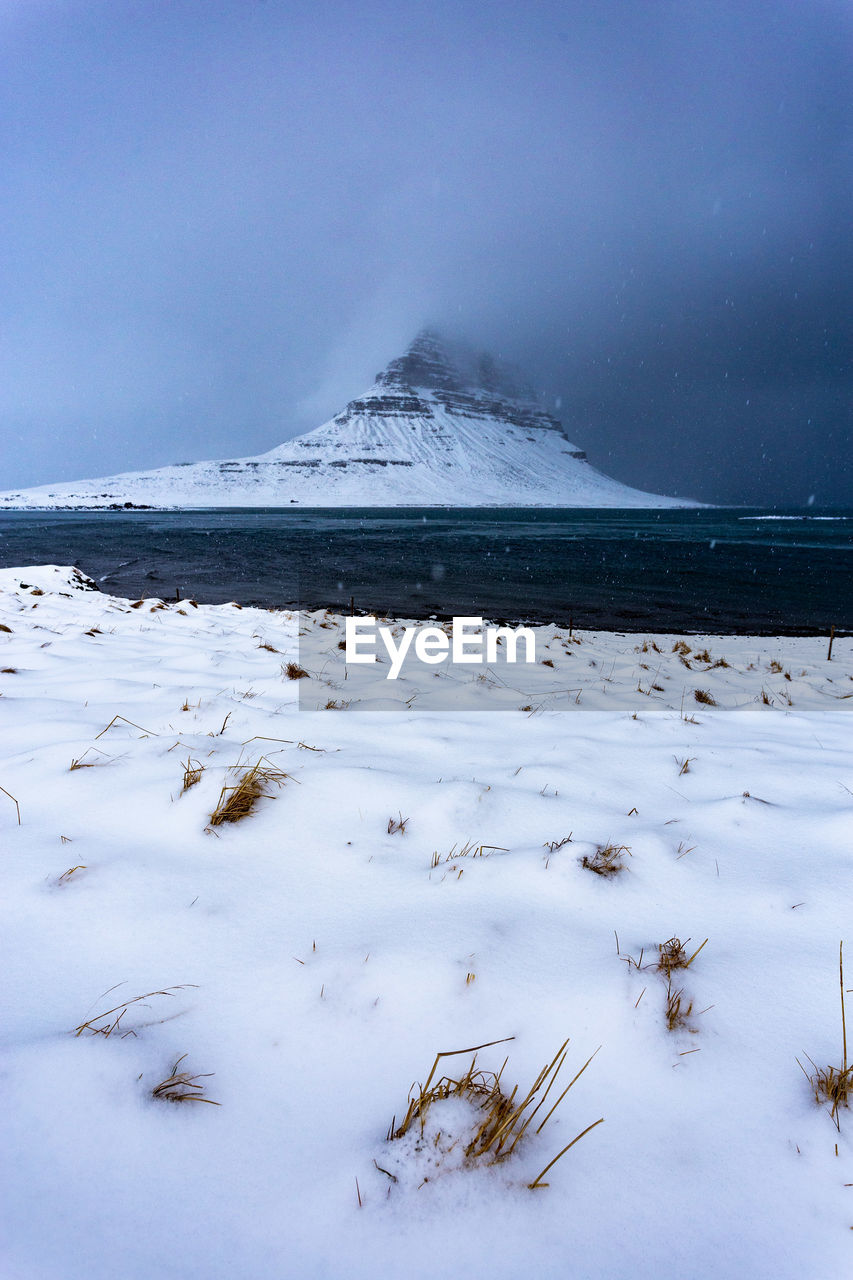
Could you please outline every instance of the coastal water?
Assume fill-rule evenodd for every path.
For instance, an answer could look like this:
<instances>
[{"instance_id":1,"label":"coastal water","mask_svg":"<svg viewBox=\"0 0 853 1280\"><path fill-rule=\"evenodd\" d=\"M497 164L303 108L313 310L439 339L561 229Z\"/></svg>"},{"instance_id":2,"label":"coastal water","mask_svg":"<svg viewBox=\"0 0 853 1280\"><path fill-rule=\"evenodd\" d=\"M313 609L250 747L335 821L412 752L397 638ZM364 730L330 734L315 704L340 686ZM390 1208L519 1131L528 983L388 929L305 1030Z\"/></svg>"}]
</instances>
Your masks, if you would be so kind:
<instances>
[{"instance_id":1,"label":"coastal water","mask_svg":"<svg viewBox=\"0 0 853 1280\"><path fill-rule=\"evenodd\" d=\"M189 595L201 602L350 609L417 618L473 613L494 621L573 621L576 627L619 630L775 634L810 634L853 630L853 510L767 512L737 509L669 510L394 509L77 512L5 512L0 515L0 567L43 563L74 564L97 581L102 590L128 597Z\"/></svg>"}]
</instances>

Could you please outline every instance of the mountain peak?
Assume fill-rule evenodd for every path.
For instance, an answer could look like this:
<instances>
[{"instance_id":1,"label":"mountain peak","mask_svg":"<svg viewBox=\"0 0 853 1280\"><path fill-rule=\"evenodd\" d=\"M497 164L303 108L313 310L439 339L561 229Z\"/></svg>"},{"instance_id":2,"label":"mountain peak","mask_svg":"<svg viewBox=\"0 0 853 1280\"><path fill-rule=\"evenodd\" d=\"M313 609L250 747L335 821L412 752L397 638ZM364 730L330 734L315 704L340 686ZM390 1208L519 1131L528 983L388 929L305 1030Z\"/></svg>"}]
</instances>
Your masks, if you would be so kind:
<instances>
[{"instance_id":1,"label":"mountain peak","mask_svg":"<svg viewBox=\"0 0 853 1280\"><path fill-rule=\"evenodd\" d=\"M177 466L0 496L1 506L278 506L300 503L310 506L579 506L666 507L692 504L631 489L594 470L583 451L570 442L560 422L549 414L506 362L425 329L377 377L374 385L325 423L261 455Z\"/></svg>"},{"instance_id":2,"label":"mountain peak","mask_svg":"<svg viewBox=\"0 0 853 1280\"><path fill-rule=\"evenodd\" d=\"M433 329L425 328L418 333L403 355L391 361L383 372L377 375L376 385L383 388L411 391L415 390L484 396L531 406L537 405L537 396L531 387L521 379L517 370L503 359L497 359L488 352L470 347L460 342L449 342Z\"/></svg>"},{"instance_id":3,"label":"mountain peak","mask_svg":"<svg viewBox=\"0 0 853 1280\"><path fill-rule=\"evenodd\" d=\"M391 361L384 371L376 377L377 386L400 388L415 388L431 390L458 391L463 388L459 372L452 362L439 335L429 329L422 329L403 355Z\"/></svg>"}]
</instances>

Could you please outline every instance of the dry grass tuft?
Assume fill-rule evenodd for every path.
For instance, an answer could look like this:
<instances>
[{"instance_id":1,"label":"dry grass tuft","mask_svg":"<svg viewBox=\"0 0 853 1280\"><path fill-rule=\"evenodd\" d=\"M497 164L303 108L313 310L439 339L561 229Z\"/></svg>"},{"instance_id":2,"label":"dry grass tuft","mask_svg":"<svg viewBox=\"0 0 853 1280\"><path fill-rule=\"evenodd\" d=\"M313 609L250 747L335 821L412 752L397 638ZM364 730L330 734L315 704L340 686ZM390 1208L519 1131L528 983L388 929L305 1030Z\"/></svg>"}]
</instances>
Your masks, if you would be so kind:
<instances>
[{"instance_id":1,"label":"dry grass tuft","mask_svg":"<svg viewBox=\"0 0 853 1280\"><path fill-rule=\"evenodd\" d=\"M231 823L240 821L251 813L259 799L270 795L268 788L272 784L280 787L290 776L270 763L265 757L261 757L255 764L244 770L234 785L222 787L217 805L210 818L210 825L214 827L226 822Z\"/></svg>"},{"instance_id":2,"label":"dry grass tuft","mask_svg":"<svg viewBox=\"0 0 853 1280\"><path fill-rule=\"evenodd\" d=\"M668 977L672 970L686 968L688 963L688 959L682 943L678 937L674 936L665 943L658 944L659 959L656 967L658 971L663 973Z\"/></svg>"},{"instance_id":3,"label":"dry grass tuft","mask_svg":"<svg viewBox=\"0 0 853 1280\"><path fill-rule=\"evenodd\" d=\"M840 1124L838 1112L841 1106L848 1107L850 1095L853 1091L853 1067L841 1068L830 1066L818 1068L812 1059L805 1054L814 1070L811 1076L797 1059L813 1090L816 1102L822 1105L827 1103L830 1107L830 1114L836 1126L840 1131Z\"/></svg>"},{"instance_id":4,"label":"dry grass tuft","mask_svg":"<svg viewBox=\"0 0 853 1280\"><path fill-rule=\"evenodd\" d=\"M685 948L686 942L690 941L689 937L683 944L678 937L674 936L664 943L658 945L659 959L656 968L669 979L673 970L688 969L696 957L707 943L707 937L703 942L688 958Z\"/></svg>"},{"instance_id":5,"label":"dry grass tuft","mask_svg":"<svg viewBox=\"0 0 853 1280\"><path fill-rule=\"evenodd\" d=\"M693 691L695 700L701 704L711 706L716 706L717 704L709 690L697 689Z\"/></svg>"},{"instance_id":6,"label":"dry grass tuft","mask_svg":"<svg viewBox=\"0 0 853 1280\"><path fill-rule=\"evenodd\" d=\"M668 1031L674 1031L684 1028L689 1028L689 1020L693 1007L692 1000L686 1004L683 1003L684 992L682 988L674 989L672 983L671 977L667 977L667 985L665 1014Z\"/></svg>"},{"instance_id":7,"label":"dry grass tuft","mask_svg":"<svg viewBox=\"0 0 853 1280\"><path fill-rule=\"evenodd\" d=\"M405 834L407 824L409 820L408 818L403 818L401 812L396 820L389 816L387 827L387 834L393 834L398 833Z\"/></svg>"},{"instance_id":8,"label":"dry grass tuft","mask_svg":"<svg viewBox=\"0 0 853 1280\"><path fill-rule=\"evenodd\" d=\"M685 998L684 988L673 986L673 972L687 970L707 943L708 938L688 957L685 946L676 935L657 946L658 958L655 964L643 966L643 950L637 959L621 953L617 933L616 938L617 955L636 971L652 969L663 976L666 982L665 1017L667 1029L672 1032L685 1029L695 1034L695 1029L689 1024L693 1010L693 1002ZM635 1003L635 1009L645 993L645 987Z\"/></svg>"},{"instance_id":9,"label":"dry grass tuft","mask_svg":"<svg viewBox=\"0 0 853 1280\"><path fill-rule=\"evenodd\" d=\"M284 676L291 680L296 680L304 678L310 678L309 673L297 663L292 661L286 664L282 669Z\"/></svg>"},{"instance_id":10,"label":"dry grass tuft","mask_svg":"<svg viewBox=\"0 0 853 1280\"><path fill-rule=\"evenodd\" d=\"M623 845L618 846L609 842L605 846L599 846L592 856L584 855L581 861L582 866L598 875L606 878L615 876L626 869L624 855L632 856L630 848Z\"/></svg>"},{"instance_id":11,"label":"dry grass tuft","mask_svg":"<svg viewBox=\"0 0 853 1280\"><path fill-rule=\"evenodd\" d=\"M676 655L682 664L690 668L690 662L691 648L682 640L678 640L673 643L671 652Z\"/></svg>"},{"instance_id":12,"label":"dry grass tuft","mask_svg":"<svg viewBox=\"0 0 853 1280\"><path fill-rule=\"evenodd\" d=\"M816 1102L830 1105L830 1114L836 1126L840 1131L839 1110L841 1106L848 1107L850 1095L853 1091L853 1066L848 1065L845 1008L843 977L843 940L839 947L839 975L842 1030L842 1063L841 1067L827 1066L819 1069L812 1059L806 1055L814 1070L811 1076L797 1059L813 1090Z\"/></svg>"},{"instance_id":13,"label":"dry grass tuft","mask_svg":"<svg viewBox=\"0 0 853 1280\"><path fill-rule=\"evenodd\" d=\"M477 1051L514 1039L514 1036L465 1049L438 1053L425 1084L412 1087L406 1114L399 1127L393 1117L387 1136L389 1141L404 1137L416 1121L423 1137L426 1113L435 1102L462 1096L474 1105L483 1117L464 1148L465 1161L470 1168L478 1162L488 1165L499 1163L510 1157L548 1097L567 1056L568 1038L549 1063L544 1066L531 1087L521 1100L517 1101L518 1085L506 1096L501 1087L501 1078L507 1059L498 1073L476 1069ZM444 1076L433 1082L439 1062L444 1058L473 1054L467 1070L460 1077ZM544 1174L583 1136L603 1121L603 1116L578 1134L541 1172L528 1186L533 1189L550 1185L542 1181ZM565 1096L595 1056L597 1049L575 1075L540 1121L535 1132L540 1133Z\"/></svg>"},{"instance_id":14,"label":"dry grass tuft","mask_svg":"<svg viewBox=\"0 0 853 1280\"><path fill-rule=\"evenodd\" d=\"M184 767L184 771L181 795L182 794L198 783L205 769L204 765L198 762L193 762L189 757Z\"/></svg>"},{"instance_id":15,"label":"dry grass tuft","mask_svg":"<svg viewBox=\"0 0 853 1280\"><path fill-rule=\"evenodd\" d=\"M466 841L461 846L454 844L445 856L434 850L431 860L431 869L434 869L443 863L452 863L459 859L468 857L477 858L485 858L496 852L508 852L508 848L497 846L491 846L482 843L478 845L473 842Z\"/></svg>"},{"instance_id":16,"label":"dry grass tuft","mask_svg":"<svg viewBox=\"0 0 853 1280\"><path fill-rule=\"evenodd\" d=\"M75 771L79 769L98 767L104 766L113 762L113 758L108 756L103 752L95 748L91 747L86 749L79 758L73 758L68 771ZM97 752L100 755L105 756L103 760L95 760L87 761L85 758L91 751Z\"/></svg>"},{"instance_id":17,"label":"dry grass tuft","mask_svg":"<svg viewBox=\"0 0 853 1280\"><path fill-rule=\"evenodd\" d=\"M107 1039L115 1032L120 1030L122 1021L129 1008L137 1005L148 1009L147 1001L160 996L173 998L175 992L186 989L195 988L195 984L179 984L179 985L145 994L126 1000L117 1006L79 1024L75 1029L75 1037L87 1033L94 1035L102 1035ZM137 1034L132 1029L121 1032L124 1036ZM161 1023L165 1019L158 1019Z\"/></svg>"},{"instance_id":18,"label":"dry grass tuft","mask_svg":"<svg viewBox=\"0 0 853 1280\"><path fill-rule=\"evenodd\" d=\"M280 652L279 650L267 642L263 641L258 645L259 649L267 651L276 654Z\"/></svg>"},{"instance_id":19,"label":"dry grass tuft","mask_svg":"<svg viewBox=\"0 0 853 1280\"><path fill-rule=\"evenodd\" d=\"M196 1082L210 1076L214 1073L190 1075L187 1071L179 1072L178 1068L187 1055L183 1054L174 1064L170 1076L159 1083L150 1093L153 1098L176 1103L187 1102L203 1102L217 1106L222 1105L204 1096L204 1086Z\"/></svg>"},{"instance_id":20,"label":"dry grass tuft","mask_svg":"<svg viewBox=\"0 0 853 1280\"><path fill-rule=\"evenodd\" d=\"M351 700L341 699L342 700L328 699L323 709L330 710L346 710L351 704Z\"/></svg>"}]
</instances>

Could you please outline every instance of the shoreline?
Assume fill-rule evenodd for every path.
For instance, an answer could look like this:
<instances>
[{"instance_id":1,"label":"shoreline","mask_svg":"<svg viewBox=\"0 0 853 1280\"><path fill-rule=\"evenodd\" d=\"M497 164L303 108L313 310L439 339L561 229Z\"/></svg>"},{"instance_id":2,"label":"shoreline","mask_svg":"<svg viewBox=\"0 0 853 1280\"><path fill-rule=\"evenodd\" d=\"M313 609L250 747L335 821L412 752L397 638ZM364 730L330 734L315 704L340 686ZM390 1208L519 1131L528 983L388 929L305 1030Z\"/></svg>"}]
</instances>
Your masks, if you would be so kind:
<instances>
[{"instance_id":1,"label":"shoreline","mask_svg":"<svg viewBox=\"0 0 853 1280\"><path fill-rule=\"evenodd\" d=\"M549 628L625 636L662 636L672 638L688 636L700 639L750 638L765 639L781 638L794 639L830 639L830 629L817 627L782 628L769 626L765 628L745 627L741 630L720 630L698 623L688 629L642 625L631 619L621 621L618 625L591 622L581 612L569 614L567 610L562 616L535 614L499 614L483 616L484 625L495 626ZM354 615L360 617L374 616L397 622L418 623L448 623L459 614L439 610L428 613L390 613L382 609L373 610L356 605ZM331 612L342 618L351 611L342 607L340 601L315 599L308 603L267 606L248 601L239 602L241 607L298 612ZM853 637L853 627L835 627L832 632L837 639Z\"/></svg>"},{"instance_id":2,"label":"shoreline","mask_svg":"<svg viewBox=\"0 0 853 1280\"><path fill-rule=\"evenodd\" d=\"M536 637L536 662L470 667L408 665L398 680L389 681L387 657L370 666L346 665L342 651L346 614L330 609L267 609L233 601L216 604L154 596L129 599L104 593L81 570L66 566L33 566L0 570L0 617L8 630L13 618L42 630L46 609L59 613L51 620L85 628L84 635L110 645L119 619L137 637L177 626L184 642L203 647L205 631L225 625L240 646L265 647L279 657L282 671L289 661L308 671L308 678L294 681L300 708L322 707L335 691L346 690L348 706L393 710L410 705L446 712L458 709L556 708L564 701L588 707L678 711L683 715L704 692L711 698L706 706L734 709L752 705L810 708L853 698L853 674L844 682L853 658L853 637L837 630L832 640L832 661L826 657L831 643L827 634L739 633L609 629L484 618L484 626L528 625ZM433 615L425 619L356 610L357 617L374 616L396 633L428 624L449 633L450 618Z\"/></svg>"}]
</instances>

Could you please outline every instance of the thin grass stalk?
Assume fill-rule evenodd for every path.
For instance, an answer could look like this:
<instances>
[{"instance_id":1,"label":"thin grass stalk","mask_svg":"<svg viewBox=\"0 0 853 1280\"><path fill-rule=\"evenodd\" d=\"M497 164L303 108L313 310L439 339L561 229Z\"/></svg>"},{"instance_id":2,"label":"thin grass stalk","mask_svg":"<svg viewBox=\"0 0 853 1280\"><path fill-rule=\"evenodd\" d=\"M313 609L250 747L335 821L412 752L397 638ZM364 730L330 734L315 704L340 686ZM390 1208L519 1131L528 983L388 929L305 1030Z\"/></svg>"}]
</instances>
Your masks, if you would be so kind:
<instances>
[{"instance_id":1,"label":"thin grass stalk","mask_svg":"<svg viewBox=\"0 0 853 1280\"><path fill-rule=\"evenodd\" d=\"M20 806L16 798L4 788L0 785L0 789L15 805L17 813L17 824L22 826Z\"/></svg>"},{"instance_id":2,"label":"thin grass stalk","mask_svg":"<svg viewBox=\"0 0 853 1280\"><path fill-rule=\"evenodd\" d=\"M537 1134L539 1134L564 1097L600 1050L601 1046L599 1046L577 1073L552 1107L537 1129Z\"/></svg>"},{"instance_id":3,"label":"thin grass stalk","mask_svg":"<svg viewBox=\"0 0 853 1280\"><path fill-rule=\"evenodd\" d=\"M554 1084L565 1061L567 1053L568 1038L559 1052L560 1056L544 1094L525 1121L515 1138L507 1154L511 1154L520 1139L525 1133L538 1111L546 1100L550 1091ZM557 1061L556 1056L548 1068L549 1074Z\"/></svg>"},{"instance_id":4,"label":"thin grass stalk","mask_svg":"<svg viewBox=\"0 0 853 1280\"><path fill-rule=\"evenodd\" d=\"M143 1002L155 996L166 996L173 997L174 992L181 990L195 987L195 984L180 984L176 986L148 993L129 999L121 1004L84 1022L75 1028L75 1036L79 1036L88 1030L93 1034L102 1034L108 1038L128 1009L132 1006ZM112 1026L104 1027L96 1027L94 1024L109 1018L115 1013L119 1013L119 1017Z\"/></svg>"},{"instance_id":5,"label":"thin grass stalk","mask_svg":"<svg viewBox=\"0 0 853 1280\"><path fill-rule=\"evenodd\" d=\"M846 1075L848 1070L847 1061L847 1048L846 1025L844 993L843 978L843 939L840 943L839 954L840 987L841 995L842 1024L843 1036L843 1074Z\"/></svg>"},{"instance_id":6,"label":"thin grass stalk","mask_svg":"<svg viewBox=\"0 0 853 1280\"><path fill-rule=\"evenodd\" d=\"M473 1047L456 1051L443 1051L438 1053L426 1082L422 1088L422 1092L426 1092L432 1080L436 1068L440 1059L444 1057L456 1056L471 1053L475 1053L484 1048L514 1040L515 1036L509 1036L491 1042L487 1042Z\"/></svg>"},{"instance_id":7,"label":"thin grass stalk","mask_svg":"<svg viewBox=\"0 0 853 1280\"><path fill-rule=\"evenodd\" d=\"M709 939L707 937L689 959L684 967L689 968L693 961L698 955L704 947Z\"/></svg>"},{"instance_id":8,"label":"thin grass stalk","mask_svg":"<svg viewBox=\"0 0 853 1280\"><path fill-rule=\"evenodd\" d=\"M591 1130L604 1121L604 1117L601 1117L583 1130L561 1151L546 1166L532 1183L528 1184L528 1189L535 1189L540 1186L545 1186L550 1185L540 1182L544 1176L557 1162L564 1154Z\"/></svg>"}]
</instances>

